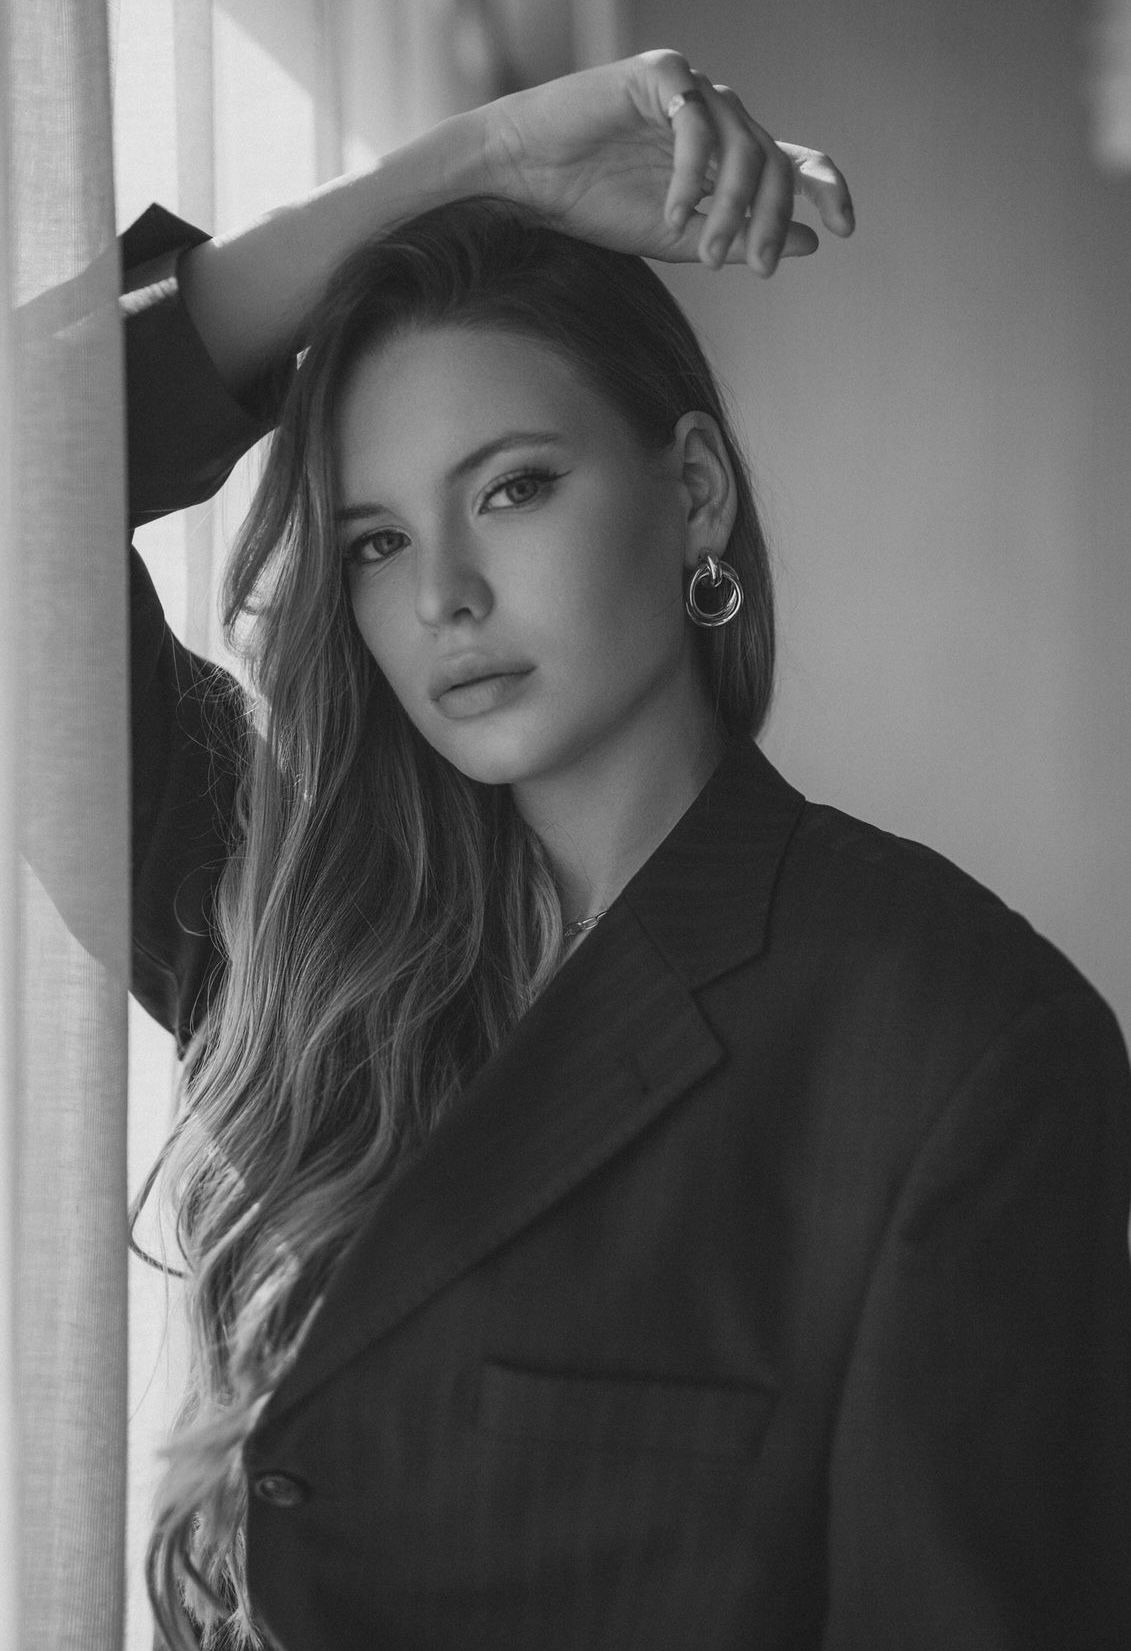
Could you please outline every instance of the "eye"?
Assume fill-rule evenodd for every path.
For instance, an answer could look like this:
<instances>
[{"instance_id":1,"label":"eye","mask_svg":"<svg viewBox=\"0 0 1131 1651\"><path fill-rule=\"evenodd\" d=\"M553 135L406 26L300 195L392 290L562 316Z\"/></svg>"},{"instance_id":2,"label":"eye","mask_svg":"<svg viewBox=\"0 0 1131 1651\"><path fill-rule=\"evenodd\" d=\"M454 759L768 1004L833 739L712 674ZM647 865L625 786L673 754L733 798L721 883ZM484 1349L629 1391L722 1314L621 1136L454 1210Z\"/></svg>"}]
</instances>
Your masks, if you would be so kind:
<instances>
[{"instance_id":1,"label":"eye","mask_svg":"<svg viewBox=\"0 0 1131 1651\"><path fill-rule=\"evenodd\" d=\"M561 478L561 474L533 466L500 479L489 488L483 499L482 509L515 508L531 503ZM505 506L493 506L489 503L500 494L508 496L509 504Z\"/></svg>"},{"instance_id":2,"label":"eye","mask_svg":"<svg viewBox=\"0 0 1131 1651\"><path fill-rule=\"evenodd\" d=\"M380 529L366 534L351 542L343 553L343 559L347 566L372 565L387 560L408 542L407 536L400 529ZM368 547L374 554L369 556L362 554ZM389 543L398 540L404 543Z\"/></svg>"}]
</instances>

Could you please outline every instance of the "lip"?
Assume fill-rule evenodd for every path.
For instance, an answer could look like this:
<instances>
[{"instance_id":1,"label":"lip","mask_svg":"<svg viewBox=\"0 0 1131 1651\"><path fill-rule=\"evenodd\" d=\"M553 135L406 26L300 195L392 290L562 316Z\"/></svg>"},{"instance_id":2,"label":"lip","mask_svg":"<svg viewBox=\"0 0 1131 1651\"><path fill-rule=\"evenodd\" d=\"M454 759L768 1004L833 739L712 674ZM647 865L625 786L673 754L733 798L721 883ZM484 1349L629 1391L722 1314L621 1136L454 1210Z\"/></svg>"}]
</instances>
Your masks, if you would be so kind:
<instances>
[{"instance_id":1,"label":"lip","mask_svg":"<svg viewBox=\"0 0 1131 1651\"><path fill-rule=\"evenodd\" d=\"M498 658L475 652L465 652L440 661L430 676L428 687L429 698L436 703L450 690L481 679L502 676L518 676L527 674L534 668L524 662Z\"/></svg>"},{"instance_id":2,"label":"lip","mask_svg":"<svg viewBox=\"0 0 1131 1651\"><path fill-rule=\"evenodd\" d=\"M461 722L493 714L521 699L525 693L527 681L533 673L531 668L520 672L496 673L486 677L479 677L454 685L441 695L435 703L438 714L450 722Z\"/></svg>"}]
</instances>

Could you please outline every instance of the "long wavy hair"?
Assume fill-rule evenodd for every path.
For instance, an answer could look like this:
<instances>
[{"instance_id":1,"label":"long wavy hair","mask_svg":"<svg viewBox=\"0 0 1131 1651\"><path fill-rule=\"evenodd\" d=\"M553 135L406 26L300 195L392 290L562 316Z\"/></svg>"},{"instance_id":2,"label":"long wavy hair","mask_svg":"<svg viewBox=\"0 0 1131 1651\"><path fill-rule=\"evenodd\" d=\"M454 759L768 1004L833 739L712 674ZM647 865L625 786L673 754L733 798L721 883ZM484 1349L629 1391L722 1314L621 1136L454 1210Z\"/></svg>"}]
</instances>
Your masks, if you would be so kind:
<instances>
[{"instance_id":1,"label":"long wavy hair","mask_svg":"<svg viewBox=\"0 0 1131 1651\"><path fill-rule=\"evenodd\" d=\"M508 788L470 781L436 753L408 720L363 642L352 613L336 528L335 414L348 371L361 352L401 330L439 325L504 330L553 349L656 450L668 445L681 414L705 410L718 421L737 481L738 511L727 554L747 597L736 621L695 635L722 732L756 734L768 709L773 671L773 613L768 559L745 462L717 384L693 330L664 285L642 260L576 241L508 202L477 196L417 215L361 248L341 267L306 329L307 346L287 394L254 501L226 569L221 600L226 639L245 663L250 689L241 699L234 848L218 886L214 919L226 969L184 1051L178 1086L178 1121L131 1212L133 1222L156 1184L182 1254L191 1351L187 1391L169 1446L146 1568L158 1626L174 1649L262 1647L245 1582L243 1446L272 1390L293 1361L338 1260L365 1220L393 1166L415 1151L553 976L564 955L559 893L544 848L517 812Z\"/></svg>"}]
</instances>

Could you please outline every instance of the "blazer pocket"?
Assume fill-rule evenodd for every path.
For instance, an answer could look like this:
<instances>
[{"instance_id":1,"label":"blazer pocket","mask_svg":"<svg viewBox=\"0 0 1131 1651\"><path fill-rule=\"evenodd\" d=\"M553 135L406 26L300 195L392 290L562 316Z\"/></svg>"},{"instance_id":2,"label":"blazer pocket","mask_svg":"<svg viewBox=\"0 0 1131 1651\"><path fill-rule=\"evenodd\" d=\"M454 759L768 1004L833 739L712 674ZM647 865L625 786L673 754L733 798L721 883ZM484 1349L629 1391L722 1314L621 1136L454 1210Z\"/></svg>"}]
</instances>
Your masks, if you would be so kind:
<instances>
[{"instance_id":1,"label":"blazer pocket","mask_svg":"<svg viewBox=\"0 0 1131 1651\"><path fill-rule=\"evenodd\" d=\"M560 1442L605 1453L647 1453L748 1461L757 1457L778 1393L769 1387L745 1387L681 1383L649 1379L568 1374L527 1369L491 1361L482 1366L477 1419L479 1428L492 1434Z\"/></svg>"}]
</instances>

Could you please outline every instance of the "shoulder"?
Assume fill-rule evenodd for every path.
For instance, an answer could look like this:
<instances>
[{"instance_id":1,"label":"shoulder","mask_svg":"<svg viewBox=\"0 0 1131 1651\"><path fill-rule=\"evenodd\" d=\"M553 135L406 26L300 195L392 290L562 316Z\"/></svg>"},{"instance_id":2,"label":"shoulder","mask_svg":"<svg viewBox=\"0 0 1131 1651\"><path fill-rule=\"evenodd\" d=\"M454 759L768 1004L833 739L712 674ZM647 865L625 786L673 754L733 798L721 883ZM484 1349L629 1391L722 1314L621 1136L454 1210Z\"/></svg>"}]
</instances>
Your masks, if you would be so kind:
<instances>
[{"instance_id":1,"label":"shoulder","mask_svg":"<svg viewBox=\"0 0 1131 1651\"><path fill-rule=\"evenodd\" d=\"M771 941L809 981L878 1024L884 1022L907 1039L957 1040L973 1049L1044 1009L1054 1016L1068 1003L1073 1018L1113 1020L1101 997L1064 953L996 894L938 852L823 804L805 803L781 863L770 921Z\"/></svg>"},{"instance_id":2,"label":"shoulder","mask_svg":"<svg viewBox=\"0 0 1131 1651\"><path fill-rule=\"evenodd\" d=\"M1131 1074L1120 1026L1104 999L1060 950L993 892L939 853L826 806L804 803L779 864L763 950L729 1000L726 1021L734 1049L747 1049L752 1073L769 1073L800 1142L798 1163L808 1163L814 1147L859 1167L859 1199L883 1203L937 1125L947 1154L966 1163L998 1140L1006 1156L1047 1131L1062 1140L1065 1129L1115 1155L1126 1155L1131 1127Z\"/></svg>"}]
</instances>

